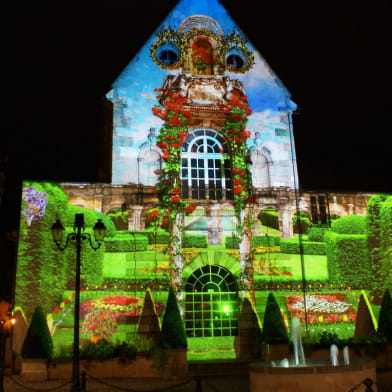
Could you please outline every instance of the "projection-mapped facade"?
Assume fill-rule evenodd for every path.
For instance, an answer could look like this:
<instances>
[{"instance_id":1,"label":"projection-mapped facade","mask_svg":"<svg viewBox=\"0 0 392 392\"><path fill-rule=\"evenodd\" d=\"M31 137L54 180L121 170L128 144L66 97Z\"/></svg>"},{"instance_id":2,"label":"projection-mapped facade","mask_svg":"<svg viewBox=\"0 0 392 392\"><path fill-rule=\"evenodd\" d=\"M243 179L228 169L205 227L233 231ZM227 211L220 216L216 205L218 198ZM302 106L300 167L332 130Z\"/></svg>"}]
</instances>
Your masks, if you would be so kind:
<instances>
[{"instance_id":1,"label":"projection-mapped facade","mask_svg":"<svg viewBox=\"0 0 392 392\"><path fill-rule=\"evenodd\" d=\"M188 337L236 335L239 301L249 293L261 318L263 299L273 289L287 296L286 316L290 318L294 292L333 290L372 289L390 284L390 258L386 254L390 243L388 212L392 196L361 194L329 194L299 191L291 116L296 107L288 91L217 0L181 0L114 83L107 97L113 104L113 171L111 184L72 184L26 183L24 189L21 238L18 259L16 302L30 315L38 297L58 330L63 326L68 305L72 300L72 258L54 253L48 229L58 214L66 226L72 227L73 214L83 212L90 226L97 216L105 221L109 237L100 251L93 255L86 251L83 262L82 321L95 308L111 308L113 301L120 301L118 322L129 327L139 315L145 288L151 287L158 310L162 311L161 293L171 284L176 288L183 312ZM343 313L338 317L332 311L322 319L309 315L309 323L339 320L352 326L356 314ZM32 273L40 277L33 282L28 279ZM373 247L385 250L380 253L372 252Z\"/></svg>"}]
</instances>

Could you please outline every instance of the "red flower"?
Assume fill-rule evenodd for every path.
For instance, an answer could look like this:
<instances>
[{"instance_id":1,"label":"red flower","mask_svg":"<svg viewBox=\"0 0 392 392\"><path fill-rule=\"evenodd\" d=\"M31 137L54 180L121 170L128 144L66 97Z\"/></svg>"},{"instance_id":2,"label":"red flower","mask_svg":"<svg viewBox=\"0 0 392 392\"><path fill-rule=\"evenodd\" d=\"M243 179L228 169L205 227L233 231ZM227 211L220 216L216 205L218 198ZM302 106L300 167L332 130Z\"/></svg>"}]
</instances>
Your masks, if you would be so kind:
<instances>
[{"instance_id":1,"label":"red flower","mask_svg":"<svg viewBox=\"0 0 392 392\"><path fill-rule=\"evenodd\" d=\"M171 146L170 147L174 148L175 149L181 148L179 147L181 146L177 143L173 143L169 145Z\"/></svg>"},{"instance_id":2,"label":"red flower","mask_svg":"<svg viewBox=\"0 0 392 392\"><path fill-rule=\"evenodd\" d=\"M236 185L242 185L244 184L244 180L243 182L242 178L235 178L233 182L235 186Z\"/></svg>"},{"instance_id":3,"label":"red flower","mask_svg":"<svg viewBox=\"0 0 392 392\"><path fill-rule=\"evenodd\" d=\"M239 195L241 193L242 189L242 187L240 186L235 186L234 189L234 193L235 195Z\"/></svg>"},{"instance_id":4,"label":"red flower","mask_svg":"<svg viewBox=\"0 0 392 392\"><path fill-rule=\"evenodd\" d=\"M173 203L178 204L180 200L179 196L176 195L176 196L171 197L170 201Z\"/></svg>"},{"instance_id":5,"label":"red flower","mask_svg":"<svg viewBox=\"0 0 392 392\"><path fill-rule=\"evenodd\" d=\"M178 187L176 187L172 189L169 193L172 195L179 195L181 193L181 189Z\"/></svg>"},{"instance_id":6,"label":"red flower","mask_svg":"<svg viewBox=\"0 0 392 392\"><path fill-rule=\"evenodd\" d=\"M67 304L69 303L69 299L64 299L64 303Z\"/></svg>"},{"instance_id":7,"label":"red flower","mask_svg":"<svg viewBox=\"0 0 392 392\"><path fill-rule=\"evenodd\" d=\"M158 210L154 210L152 211L148 214L147 219L149 222L153 222L157 221L159 215L159 211Z\"/></svg>"},{"instance_id":8,"label":"red flower","mask_svg":"<svg viewBox=\"0 0 392 392\"><path fill-rule=\"evenodd\" d=\"M187 206L185 211L187 215L188 214L191 214L196 208L196 204L191 204Z\"/></svg>"},{"instance_id":9,"label":"red flower","mask_svg":"<svg viewBox=\"0 0 392 392\"><path fill-rule=\"evenodd\" d=\"M53 309L53 313L58 314L59 312L59 307L54 307Z\"/></svg>"}]
</instances>

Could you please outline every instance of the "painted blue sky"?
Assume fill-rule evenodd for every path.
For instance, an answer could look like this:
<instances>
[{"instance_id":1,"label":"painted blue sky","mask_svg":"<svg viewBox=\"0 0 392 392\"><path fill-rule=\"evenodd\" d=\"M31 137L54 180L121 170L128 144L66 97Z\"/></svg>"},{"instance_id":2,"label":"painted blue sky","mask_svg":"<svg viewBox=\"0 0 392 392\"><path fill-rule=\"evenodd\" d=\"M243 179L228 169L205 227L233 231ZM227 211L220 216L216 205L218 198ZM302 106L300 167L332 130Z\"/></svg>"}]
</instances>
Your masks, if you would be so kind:
<instances>
[{"instance_id":1,"label":"painted blue sky","mask_svg":"<svg viewBox=\"0 0 392 392\"><path fill-rule=\"evenodd\" d=\"M151 108L157 104L155 89L161 87L165 78L169 74L176 74L180 71L170 71L162 69L153 61L150 55L150 47L156 40L154 32L113 84L113 90L107 95L110 100L114 97L121 100L122 113L118 114L127 119L121 123L115 119L115 136L129 141L115 147L113 154L113 182L130 182L135 175L135 164L140 145L145 142L150 128L160 129L162 121L151 113ZM254 53L255 63L251 69L245 74L226 73L232 79L238 79L244 84L253 113L249 118L248 127L254 137L255 132L263 133L261 139L268 144L268 148L277 151L272 136L276 128L288 129L287 118L281 113L295 110L295 104L291 101L289 93L253 45L248 41L249 48ZM235 30L245 36L240 28L217 0L182 0L178 4L156 30L156 32L167 26L177 29L184 19L193 15L205 15L217 20L225 34ZM292 156L286 152L276 159L289 160Z\"/></svg>"}]
</instances>

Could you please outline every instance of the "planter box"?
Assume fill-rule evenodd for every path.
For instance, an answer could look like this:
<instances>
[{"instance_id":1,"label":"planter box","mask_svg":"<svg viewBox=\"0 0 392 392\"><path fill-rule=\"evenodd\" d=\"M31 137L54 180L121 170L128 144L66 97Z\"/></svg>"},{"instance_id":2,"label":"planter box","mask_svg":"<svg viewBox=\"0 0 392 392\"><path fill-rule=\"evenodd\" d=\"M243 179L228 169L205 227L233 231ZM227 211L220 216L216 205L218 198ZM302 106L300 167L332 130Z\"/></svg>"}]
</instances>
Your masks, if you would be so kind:
<instances>
[{"instance_id":1,"label":"planter box","mask_svg":"<svg viewBox=\"0 0 392 392\"><path fill-rule=\"evenodd\" d=\"M128 362L120 362L118 358L102 361L90 361L80 360L80 371L86 371L88 375L98 378L174 378L187 376L188 370L188 363L186 357L186 350L169 350L166 354L167 356L164 368L160 371L154 367L154 359L140 356L133 360ZM63 379L70 379L72 374L72 362L52 364L48 365L48 380Z\"/></svg>"},{"instance_id":2,"label":"planter box","mask_svg":"<svg viewBox=\"0 0 392 392\"><path fill-rule=\"evenodd\" d=\"M289 344L262 344L261 347L261 360L264 361L272 361L281 360L285 358L289 358L290 356Z\"/></svg>"},{"instance_id":3,"label":"planter box","mask_svg":"<svg viewBox=\"0 0 392 392\"><path fill-rule=\"evenodd\" d=\"M381 369L392 368L392 344L359 344L348 347L350 348L350 358L355 358L367 360L372 360L376 362L376 368Z\"/></svg>"},{"instance_id":4,"label":"planter box","mask_svg":"<svg viewBox=\"0 0 392 392\"><path fill-rule=\"evenodd\" d=\"M21 375L24 381L44 381L48 380L47 361L46 359L23 359L21 369Z\"/></svg>"},{"instance_id":5,"label":"planter box","mask_svg":"<svg viewBox=\"0 0 392 392\"><path fill-rule=\"evenodd\" d=\"M125 363L120 362L118 358L102 361L80 361L80 372L85 371L90 375L97 378L159 378L163 376L155 369L152 367L154 363L153 360L145 357L137 357L136 359ZM63 379L70 379L72 374L72 363L60 363L48 365L48 380Z\"/></svg>"},{"instance_id":6,"label":"planter box","mask_svg":"<svg viewBox=\"0 0 392 392\"><path fill-rule=\"evenodd\" d=\"M165 353L167 356L167 361L162 371L162 374L165 379L175 378L182 378L187 376L188 372L187 349L166 349Z\"/></svg>"}]
</instances>

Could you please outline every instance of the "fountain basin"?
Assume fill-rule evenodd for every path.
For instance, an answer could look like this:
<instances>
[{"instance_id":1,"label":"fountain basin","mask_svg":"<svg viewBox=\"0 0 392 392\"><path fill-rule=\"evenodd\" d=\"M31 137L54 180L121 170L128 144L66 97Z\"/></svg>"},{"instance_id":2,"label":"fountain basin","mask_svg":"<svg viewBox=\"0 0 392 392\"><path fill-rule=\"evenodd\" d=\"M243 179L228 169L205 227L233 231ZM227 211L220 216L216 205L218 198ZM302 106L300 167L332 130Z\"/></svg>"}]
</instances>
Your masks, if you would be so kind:
<instances>
[{"instance_id":1,"label":"fountain basin","mask_svg":"<svg viewBox=\"0 0 392 392\"><path fill-rule=\"evenodd\" d=\"M349 365L345 365L331 366L328 361L321 361L307 361L306 365L289 367L273 366L269 363L263 362L257 362L249 364L250 392L346 392L350 390L355 386L362 384L356 391L361 392L365 392L366 388L362 383L367 377L373 381L372 390L377 392L376 379L376 371L375 362L371 361L354 361Z\"/></svg>"}]
</instances>

